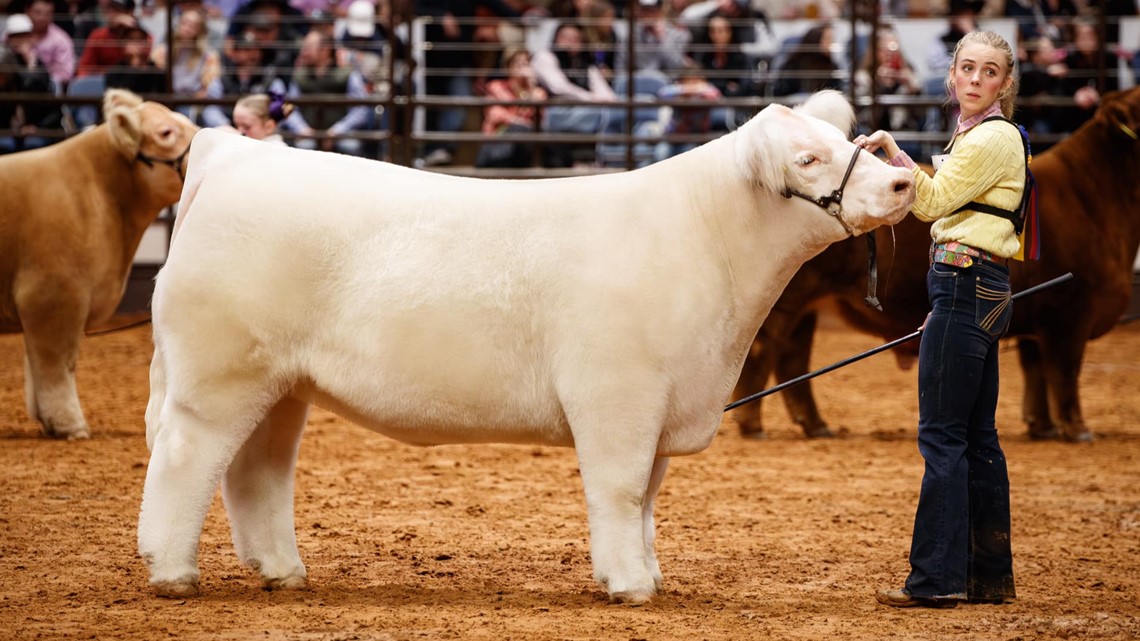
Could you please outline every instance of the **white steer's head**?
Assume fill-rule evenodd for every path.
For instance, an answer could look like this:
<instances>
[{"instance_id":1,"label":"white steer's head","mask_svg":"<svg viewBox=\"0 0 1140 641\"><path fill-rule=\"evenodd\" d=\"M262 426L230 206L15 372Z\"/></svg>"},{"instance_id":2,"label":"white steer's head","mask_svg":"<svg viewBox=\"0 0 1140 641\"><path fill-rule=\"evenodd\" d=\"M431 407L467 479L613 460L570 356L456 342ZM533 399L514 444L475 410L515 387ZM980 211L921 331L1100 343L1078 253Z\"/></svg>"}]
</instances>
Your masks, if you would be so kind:
<instances>
[{"instance_id":1,"label":"white steer's head","mask_svg":"<svg viewBox=\"0 0 1140 641\"><path fill-rule=\"evenodd\" d=\"M914 181L910 170L890 166L852 143L847 138L854 124L855 116L851 105L839 92L827 90L815 93L803 104L793 109L780 105L770 105L740 128L736 143L737 163L748 180L773 193L790 199L799 207L811 208L835 219L836 239L865 232L882 225L894 225L906 215L915 197Z\"/></svg>"}]
</instances>

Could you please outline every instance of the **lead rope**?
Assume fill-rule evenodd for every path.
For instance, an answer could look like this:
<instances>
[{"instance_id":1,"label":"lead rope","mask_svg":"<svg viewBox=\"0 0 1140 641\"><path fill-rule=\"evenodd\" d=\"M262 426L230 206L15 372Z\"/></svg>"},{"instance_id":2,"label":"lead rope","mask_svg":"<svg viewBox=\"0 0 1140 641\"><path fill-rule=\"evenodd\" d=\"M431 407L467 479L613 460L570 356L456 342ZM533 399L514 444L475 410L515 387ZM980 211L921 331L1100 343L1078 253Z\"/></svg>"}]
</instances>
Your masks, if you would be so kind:
<instances>
[{"instance_id":1,"label":"lead rope","mask_svg":"<svg viewBox=\"0 0 1140 641\"><path fill-rule=\"evenodd\" d=\"M871 230L867 233L868 259L868 287L865 302L868 306L878 311L882 311L882 307L876 295L877 285L877 266L876 235L875 230Z\"/></svg>"}]
</instances>

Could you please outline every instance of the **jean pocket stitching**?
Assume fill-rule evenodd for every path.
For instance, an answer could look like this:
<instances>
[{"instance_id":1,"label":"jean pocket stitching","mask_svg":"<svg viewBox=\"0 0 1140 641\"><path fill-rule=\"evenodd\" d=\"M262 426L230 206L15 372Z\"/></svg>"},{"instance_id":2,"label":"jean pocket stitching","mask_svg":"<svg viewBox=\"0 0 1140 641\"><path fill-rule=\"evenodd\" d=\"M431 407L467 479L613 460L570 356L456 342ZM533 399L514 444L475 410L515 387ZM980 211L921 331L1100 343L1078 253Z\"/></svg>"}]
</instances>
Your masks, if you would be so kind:
<instances>
[{"instance_id":1,"label":"jean pocket stitching","mask_svg":"<svg viewBox=\"0 0 1140 641\"><path fill-rule=\"evenodd\" d=\"M996 322L1004 313L1009 306L1009 298L1003 300L986 315L979 324L985 331L990 332Z\"/></svg>"},{"instance_id":2,"label":"jean pocket stitching","mask_svg":"<svg viewBox=\"0 0 1140 641\"><path fill-rule=\"evenodd\" d=\"M987 287L979 282L977 285L977 294L980 298L984 298L987 300L1002 300L1010 296L1010 291L1007 289L994 289Z\"/></svg>"}]
</instances>

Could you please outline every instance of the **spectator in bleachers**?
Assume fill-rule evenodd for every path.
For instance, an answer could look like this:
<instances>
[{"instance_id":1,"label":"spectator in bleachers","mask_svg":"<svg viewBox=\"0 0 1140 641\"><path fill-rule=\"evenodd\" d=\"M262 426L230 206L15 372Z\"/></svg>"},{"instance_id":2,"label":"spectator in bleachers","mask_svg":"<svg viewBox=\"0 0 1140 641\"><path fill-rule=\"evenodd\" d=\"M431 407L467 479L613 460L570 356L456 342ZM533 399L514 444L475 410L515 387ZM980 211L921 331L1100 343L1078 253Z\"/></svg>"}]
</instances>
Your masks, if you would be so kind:
<instances>
[{"instance_id":1,"label":"spectator in bleachers","mask_svg":"<svg viewBox=\"0 0 1140 641\"><path fill-rule=\"evenodd\" d=\"M281 69L263 63L261 43L249 32L239 37L233 44L230 55L223 58L222 73L209 85L207 96L211 98L220 98L225 95L240 95L275 92L285 93L287 86L280 76L290 73L291 69ZM203 110L201 119L204 125L210 127L228 126L232 124L230 111L219 105L210 105Z\"/></svg>"},{"instance_id":2,"label":"spectator in bleachers","mask_svg":"<svg viewBox=\"0 0 1140 641\"><path fill-rule=\"evenodd\" d=\"M306 14L309 31L317 31L330 38L335 39L336 35L336 17L330 12L324 9L318 9Z\"/></svg>"},{"instance_id":3,"label":"spectator in bleachers","mask_svg":"<svg viewBox=\"0 0 1140 641\"><path fill-rule=\"evenodd\" d=\"M1045 36L1057 41L1069 40L1069 34L1066 30L1066 24L1079 13L1077 7L1073 0L1005 0L1004 15L1017 20L1019 40L1026 40L1038 36Z\"/></svg>"},{"instance_id":4,"label":"spectator in bleachers","mask_svg":"<svg viewBox=\"0 0 1140 641\"><path fill-rule=\"evenodd\" d=\"M1116 71L1115 60L1102 46L1096 24L1090 19L1083 18L1072 21L1073 42L1065 61L1067 72L1062 82L1062 90L1064 95L1072 97L1075 103L1073 107L1059 109L1058 119L1062 131L1074 131L1092 117L1099 103L1102 92L1115 91L1119 86ZM1105 65L1105 84L1098 88L1098 66L1103 56Z\"/></svg>"},{"instance_id":5,"label":"spectator in bleachers","mask_svg":"<svg viewBox=\"0 0 1140 641\"><path fill-rule=\"evenodd\" d=\"M308 29L308 25L302 13L290 6L283 0L249 0L241 6L230 20L223 51L227 55L238 37L245 33L251 33L263 45L263 63L282 69L294 67L300 40Z\"/></svg>"},{"instance_id":6,"label":"spectator in bleachers","mask_svg":"<svg viewBox=\"0 0 1140 641\"><path fill-rule=\"evenodd\" d=\"M728 19L722 16L714 15L708 21L704 35L696 41L701 43L694 48L690 55L705 71L709 82L724 96L737 96L751 94L751 76L752 66L748 58L741 49L741 43L735 39L737 32L732 27Z\"/></svg>"},{"instance_id":7,"label":"spectator in bleachers","mask_svg":"<svg viewBox=\"0 0 1140 641\"><path fill-rule=\"evenodd\" d=\"M898 34L889 26L879 26L877 47L874 51L868 50L855 73L856 95L869 96L873 87L875 95L892 95L911 96L923 93L921 83L913 67L903 54ZM921 119L911 107L893 106L881 111L879 122L872 123L871 130L885 129L893 131L922 129Z\"/></svg>"},{"instance_id":8,"label":"spectator in bleachers","mask_svg":"<svg viewBox=\"0 0 1140 641\"><path fill-rule=\"evenodd\" d=\"M294 105L286 102L283 94L274 93L272 94L256 94L244 97L238 100L234 107L233 114L234 129L241 135L276 145L288 146L278 131L278 124L286 119L294 110Z\"/></svg>"},{"instance_id":9,"label":"spectator in bleachers","mask_svg":"<svg viewBox=\"0 0 1140 641\"><path fill-rule=\"evenodd\" d=\"M70 20L60 25L71 35L77 47L77 54L82 54L86 42L94 31L107 25L113 9L107 10L112 0L92 0L76 2L72 0L62 0L66 5L65 11L60 11L57 4L57 24L61 15L71 16ZM74 31L69 31L66 25L69 21Z\"/></svg>"},{"instance_id":10,"label":"spectator in bleachers","mask_svg":"<svg viewBox=\"0 0 1140 641\"><path fill-rule=\"evenodd\" d=\"M552 98L567 98L576 100L604 102L616 101L617 97L590 55L583 48L581 28L576 23L566 22L559 25L555 32L550 50L535 52L531 65L538 80ZM611 109L590 105L551 105L546 111L546 130L563 133L598 133L606 129Z\"/></svg>"},{"instance_id":11,"label":"spectator in bleachers","mask_svg":"<svg viewBox=\"0 0 1140 641\"><path fill-rule=\"evenodd\" d=\"M133 0L109 0L103 10L107 17L107 24L94 30L84 45L78 65L78 76L104 74L109 68L120 64L124 58L126 37L141 29L137 19L133 14L135 5Z\"/></svg>"},{"instance_id":12,"label":"spectator in bleachers","mask_svg":"<svg viewBox=\"0 0 1140 641\"><path fill-rule=\"evenodd\" d=\"M712 132L712 108L714 103L722 97L721 93L714 85L707 81L699 63L688 59L681 70L676 71L677 80L661 88L657 95L660 100L684 100L694 102L694 107L675 105L671 107L671 114L665 129L665 134L706 134ZM655 159L659 161L695 148L702 143L696 142L672 142L664 141L657 145Z\"/></svg>"},{"instance_id":13,"label":"spectator in bleachers","mask_svg":"<svg viewBox=\"0 0 1140 641\"><path fill-rule=\"evenodd\" d=\"M586 17L588 7L592 2L592 0L553 0L548 4L550 16L561 19L563 21L579 22L582 18Z\"/></svg>"},{"instance_id":14,"label":"spectator in bleachers","mask_svg":"<svg viewBox=\"0 0 1140 641\"><path fill-rule=\"evenodd\" d=\"M727 19L732 30L733 43L753 43L756 39L757 22L766 29L770 29L768 18L764 11L753 9L750 0L704 0L689 5L679 15L679 21L689 27L693 41L705 41L707 23L716 16Z\"/></svg>"},{"instance_id":15,"label":"spectator in bleachers","mask_svg":"<svg viewBox=\"0 0 1140 641\"><path fill-rule=\"evenodd\" d=\"M617 71L620 75L632 72L652 71L666 74L669 70L682 68L685 63L687 47L691 39L690 31L675 20L668 9L663 4L666 0L637 0L635 12L636 20L634 31L636 59L631 67L627 58L626 46L621 47L616 58Z\"/></svg>"},{"instance_id":16,"label":"spectator in bleachers","mask_svg":"<svg viewBox=\"0 0 1140 641\"><path fill-rule=\"evenodd\" d=\"M181 11L177 19L173 41L173 51L172 78L174 94L199 98L206 97L209 86L220 75L220 54L208 46L207 38L206 14L197 8ZM155 46L152 58L159 68L165 69L168 63L168 45L163 44Z\"/></svg>"},{"instance_id":17,"label":"spectator in bleachers","mask_svg":"<svg viewBox=\"0 0 1140 641\"><path fill-rule=\"evenodd\" d=\"M0 44L0 93L51 93L51 81L49 72L36 61L31 38L30 20L23 14L13 14L6 20L6 30L9 36L8 43ZM0 154L39 148L47 145L51 141L40 135L40 129L57 129L61 127L62 113L58 105L39 103L24 103L0 102L0 129L11 129L15 134L0 137Z\"/></svg>"},{"instance_id":18,"label":"spectator in bleachers","mask_svg":"<svg viewBox=\"0 0 1140 641\"><path fill-rule=\"evenodd\" d=\"M621 44L613 27L616 16L614 5L608 0L589 0L584 9L582 17L577 20L581 27L585 52L589 54L593 65L599 69L609 83L613 81L617 52Z\"/></svg>"},{"instance_id":19,"label":"spectator in bleachers","mask_svg":"<svg viewBox=\"0 0 1140 641\"><path fill-rule=\"evenodd\" d=\"M415 13L419 16L430 16L435 19L424 27L424 37L427 42L452 46L428 48L423 54L426 68L424 92L432 96L467 97L473 95L472 74L478 65L471 45L474 41L476 9L480 7L498 18L519 18L521 13L503 0L415 0ZM429 108L426 112L426 130L437 132L457 132L463 129L466 113L462 108ZM433 142L425 145L423 165L430 166L451 164L455 150L454 145L446 142Z\"/></svg>"},{"instance_id":20,"label":"spectator in bleachers","mask_svg":"<svg viewBox=\"0 0 1140 641\"><path fill-rule=\"evenodd\" d=\"M530 54L524 49L510 49L504 55L504 67L508 77L489 81L486 87L486 96L491 99L544 101L547 97L545 90L538 84L530 62ZM507 133L525 133L535 131L541 115L541 107L527 105L490 105L484 108L482 132L487 135L499 135ZM482 143L475 163L477 167L528 167L534 164L534 144L511 141L494 141Z\"/></svg>"},{"instance_id":21,"label":"spectator in bleachers","mask_svg":"<svg viewBox=\"0 0 1140 641\"><path fill-rule=\"evenodd\" d=\"M794 47L782 66L777 70L779 75L774 88L774 96L785 96L810 93L824 89L842 89L841 80L835 76L839 69L831 54L834 30L830 24L825 23L809 29Z\"/></svg>"},{"instance_id":22,"label":"spectator in bleachers","mask_svg":"<svg viewBox=\"0 0 1140 641\"><path fill-rule=\"evenodd\" d=\"M33 50L37 59L48 71L58 90L64 89L75 73L76 60L74 43L69 35L52 21L54 8L53 0L30 0L26 5L26 14L31 26L30 36L33 41Z\"/></svg>"},{"instance_id":23,"label":"spectator in bleachers","mask_svg":"<svg viewBox=\"0 0 1140 641\"><path fill-rule=\"evenodd\" d=\"M80 40L78 26L82 25L84 21L97 15L97 0L53 0L53 23L67 34L76 46L75 52L79 50ZM84 39L99 23L93 19L88 30L81 32Z\"/></svg>"},{"instance_id":24,"label":"spectator in bleachers","mask_svg":"<svg viewBox=\"0 0 1140 641\"><path fill-rule=\"evenodd\" d=\"M1020 80L1019 99L1027 99L1037 97L1056 97L1064 95L1062 83L1069 70L1064 62L1065 52L1056 48L1052 40L1046 36L1038 36L1024 43L1027 59L1020 63ZM1055 107L1019 104L1016 120L1031 133L1060 133L1060 124L1054 121ZM1043 150L1046 146L1034 144L1034 150Z\"/></svg>"},{"instance_id":25,"label":"spectator in bleachers","mask_svg":"<svg viewBox=\"0 0 1140 641\"><path fill-rule=\"evenodd\" d=\"M938 39L931 43L926 60L926 77L931 79L940 86L951 68L955 46L965 34L978 29L977 17L984 4L984 0L950 0L947 19L948 23L947 29Z\"/></svg>"},{"instance_id":26,"label":"spectator in bleachers","mask_svg":"<svg viewBox=\"0 0 1140 641\"><path fill-rule=\"evenodd\" d=\"M326 35L313 31L304 37L288 90L290 96L336 96L359 99L367 96L362 75L350 65L340 63L335 52L335 42ZM370 111L367 105L343 106L323 106L312 105L299 108L287 123L291 131L302 137L295 142L297 147L314 148L359 156L363 150L363 143L358 139L344 136L365 128L369 125ZM311 136L320 131L330 136L315 142Z\"/></svg>"},{"instance_id":27,"label":"spectator in bleachers","mask_svg":"<svg viewBox=\"0 0 1140 641\"><path fill-rule=\"evenodd\" d=\"M138 94L167 93L168 91L165 72L156 65L151 58L152 48L152 39L144 29L137 25L127 29L121 34L122 40L123 54L119 62L106 69L104 74L106 87L126 89Z\"/></svg>"},{"instance_id":28,"label":"spectator in bleachers","mask_svg":"<svg viewBox=\"0 0 1140 641\"><path fill-rule=\"evenodd\" d=\"M848 3L835 0L765 0L765 4L768 14L777 19L788 20L797 19L832 20L838 18L841 14L841 7L846 8Z\"/></svg>"},{"instance_id":29,"label":"spectator in bleachers","mask_svg":"<svg viewBox=\"0 0 1140 641\"><path fill-rule=\"evenodd\" d=\"M389 95L391 83L390 72L390 58L393 54L393 41L397 55L403 56L403 44L398 37L390 39L387 29L389 5L387 0L382 0L374 6L371 0L354 0L349 7L347 17L344 21L344 30L339 36L340 50L346 62L360 72L366 84L366 93L385 99ZM397 70L397 78L401 76L403 69Z\"/></svg>"}]
</instances>

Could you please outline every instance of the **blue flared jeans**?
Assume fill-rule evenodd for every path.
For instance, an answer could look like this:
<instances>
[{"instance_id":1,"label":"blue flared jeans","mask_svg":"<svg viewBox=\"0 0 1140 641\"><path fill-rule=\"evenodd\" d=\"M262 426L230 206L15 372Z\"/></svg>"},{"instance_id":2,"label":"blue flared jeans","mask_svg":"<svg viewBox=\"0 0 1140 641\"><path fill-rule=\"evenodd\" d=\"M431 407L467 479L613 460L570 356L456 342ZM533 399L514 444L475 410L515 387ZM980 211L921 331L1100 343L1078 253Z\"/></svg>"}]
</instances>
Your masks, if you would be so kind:
<instances>
[{"instance_id":1,"label":"blue flared jeans","mask_svg":"<svg viewBox=\"0 0 1140 641\"><path fill-rule=\"evenodd\" d=\"M911 572L906 581L906 591L913 596L935 598L1010 599L1014 597L1010 532L1009 483L1005 458L994 423L999 390L998 341L1008 327L1012 311L1008 267L980 259L968 268L934 263L927 274L927 285L932 311L922 335L919 360L919 412L918 445L925 464L910 553Z\"/></svg>"}]
</instances>

